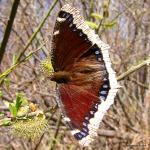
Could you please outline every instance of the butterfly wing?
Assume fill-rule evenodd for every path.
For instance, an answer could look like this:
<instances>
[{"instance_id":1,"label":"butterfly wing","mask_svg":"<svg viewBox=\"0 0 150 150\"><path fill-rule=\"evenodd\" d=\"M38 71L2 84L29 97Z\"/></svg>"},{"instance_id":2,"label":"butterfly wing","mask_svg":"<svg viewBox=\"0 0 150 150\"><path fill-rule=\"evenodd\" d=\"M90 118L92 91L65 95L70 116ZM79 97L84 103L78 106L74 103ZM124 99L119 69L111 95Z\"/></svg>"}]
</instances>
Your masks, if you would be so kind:
<instances>
[{"instance_id":1,"label":"butterfly wing","mask_svg":"<svg viewBox=\"0 0 150 150\"><path fill-rule=\"evenodd\" d=\"M58 85L59 92L61 100L60 102L66 119L73 130L72 132L74 136L79 142L82 145L86 146L92 141L94 136L96 136L96 132L103 117L106 112L113 102L118 87L114 71L112 70L109 56L108 51L109 46L101 41L97 35L85 24L83 19L79 16L79 11L69 5L65 5L59 13L54 30L53 42L52 59L52 63L55 71L68 71L72 73L72 80L67 84L62 84Z\"/></svg>"},{"instance_id":2,"label":"butterfly wing","mask_svg":"<svg viewBox=\"0 0 150 150\"><path fill-rule=\"evenodd\" d=\"M100 87L105 83L104 78L107 78L107 72L104 65L102 61L98 61L96 56L94 52L97 48L92 47L74 64L70 70L72 74L72 80L67 84L62 84L59 86L60 94L63 106L64 106L64 113L65 111L67 117L70 118L70 124L72 128L76 128L80 129L83 127L83 123L85 119L85 117L91 118L96 110L95 105L101 104L100 103L99 93ZM106 96L108 91L104 90L103 91L106 98ZM109 89L109 85L108 85L106 89ZM91 115L90 113L91 110Z\"/></svg>"},{"instance_id":3,"label":"butterfly wing","mask_svg":"<svg viewBox=\"0 0 150 150\"><path fill-rule=\"evenodd\" d=\"M75 62L78 57L92 46L91 42L88 40L87 35L82 33L82 30L77 30L78 26L83 24L83 19L79 15L79 11L74 8L71 8L70 11L74 13L76 17L76 21L73 17L73 14L70 13L65 11L66 7L60 11L58 15L54 29L53 35L52 48L52 55L51 53L52 58L52 62L55 71L65 70L69 70L69 69L74 62Z\"/></svg>"},{"instance_id":4,"label":"butterfly wing","mask_svg":"<svg viewBox=\"0 0 150 150\"><path fill-rule=\"evenodd\" d=\"M100 121L102 120L102 117L105 111L100 109L99 110L99 106L106 100L110 87L108 76L108 71L107 73L106 67L102 58L102 54L100 53L100 49L96 46L94 45L83 55L76 62L73 66L71 70L72 73L73 71L74 76L72 76L72 81L67 84L63 84L59 85L59 90L62 104L62 108L65 115L68 121L69 126L73 129L73 134L76 139L83 145L87 145L91 142L91 138L96 135L96 130L98 129Z\"/></svg>"}]
</instances>

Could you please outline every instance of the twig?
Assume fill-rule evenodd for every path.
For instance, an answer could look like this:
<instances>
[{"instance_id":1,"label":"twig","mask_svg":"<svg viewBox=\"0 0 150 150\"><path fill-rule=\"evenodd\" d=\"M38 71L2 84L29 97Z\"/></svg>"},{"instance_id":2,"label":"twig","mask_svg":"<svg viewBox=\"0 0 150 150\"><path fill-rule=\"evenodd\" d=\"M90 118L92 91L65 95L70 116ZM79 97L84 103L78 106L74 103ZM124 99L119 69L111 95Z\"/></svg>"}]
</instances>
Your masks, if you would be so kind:
<instances>
[{"instance_id":1,"label":"twig","mask_svg":"<svg viewBox=\"0 0 150 150\"><path fill-rule=\"evenodd\" d=\"M36 36L38 32L39 32L41 28L44 24L46 20L49 16L51 12L55 6L58 1L59 0L54 0L53 4L51 6L45 16L42 20L40 24L38 26L34 33L32 34L24 48L20 54L19 54L18 59L19 61L21 57L30 45Z\"/></svg>"},{"instance_id":2,"label":"twig","mask_svg":"<svg viewBox=\"0 0 150 150\"><path fill-rule=\"evenodd\" d=\"M104 21L104 17L103 19L101 19L96 30L97 35L99 31L101 26Z\"/></svg>"},{"instance_id":3,"label":"twig","mask_svg":"<svg viewBox=\"0 0 150 150\"><path fill-rule=\"evenodd\" d=\"M117 94L118 100L119 102L121 107L126 119L127 119L128 123L131 123L129 124L133 126L134 124L132 121L132 120L129 115L124 106L124 104L121 100L121 98L119 94Z\"/></svg>"},{"instance_id":4,"label":"twig","mask_svg":"<svg viewBox=\"0 0 150 150\"><path fill-rule=\"evenodd\" d=\"M134 136L135 135L128 132L125 132L121 133L121 131L119 132L120 131L108 130L100 129L98 132L99 136L103 136L107 137L112 138L116 137L120 139L133 139Z\"/></svg>"},{"instance_id":5,"label":"twig","mask_svg":"<svg viewBox=\"0 0 150 150\"><path fill-rule=\"evenodd\" d=\"M4 78L17 67L17 66L26 61L36 52L40 50L45 44L46 43L43 44L36 50L28 53L28 55L20 61L19 61L11 66L11 67L6 70L1 74L0 75L0 84L1 84Z\"/></svg>"},{"instance_id":6,"label":"twig","mask_svg":"<svg viewBox=\"0 0 150 150\"><path fill-rule=\"evenodd\" d=\"M40 137L40 138L38 142L34 148L34 150L38 150L40 146L42 143L42 141L44 137L45 133Z\"/></svg>"},{"instance_id":7,"label":"twig","mask_svg":"<svg viewBox=\"0 0 150 150\"><path fill-rule=\"evenodd\" d=\"M46 116L47 113L52 113L56 111L58 107L58 105L57 105L53 107L51 107L43 111L43 112ZM37 115L37 112L31 112L33 113L30 113L26 116L30 117L33 117Z\"/></svg>"},{"instance_id":8,"label":"twig","mask_svg":"<svg viewBox=\"0 0 150 150\"><path fill-rule=\"evenodd\" d=\"M17 66L26 60L27 57L30 57L28 56L27 55L24 59L20 60L20 59L31 43L32 43L33 39L34 39L41 28L50 14L56 4L58 0L55 0L51 6L43 19L39 25L36 30L31 36L28 41L26 45L22 51L19 55L15 64L14 64L9 68L1 74L0 73L0 84L1 84L3 80L1 80L2 78L6 77L9 73L13 71L14 67L15 69L16 67Z\"/></svg>"},{"instance_id":9,"label":"twig","mask_svg":"<svg viewBox=\"0 0 150 150\"><path fill-rule=\"evenodd\" d=\"M140 63L140 64L133 66L127 71L123 73L118 77L117 78L118 81L122 80L127 77L134 72L138 70L144 66L149 65L150 63L150 58L149 58L145 60Z\"/></svg>"},{"instance_id":10,"label":"twig","mask_svg":"<svg viewBox=\"0 0 150 150\"><path fill-rule=\"evenodd\" d=\"M85 17L88 19L89 19L89 16L88 16L86 4L84 0L81 0L82 5L84 10L83 12Z\"/></svg>"},{"instance_id":11,"label":"twig","mask_svg":"<svg viewBox=\"0 0 150 150\"><path fill-rule=\"evenodd\" d=\"M1 44L0 51L0 64L1 64L5 51L8 40L11 32L12 27L15 17L15 16L17 12L18 7L20 2L20 0L14 0L14 1L10 15L9 19L7 23L7 25L5 31L4 37Z\"/></svg>"},{"instance_id":12,"label":"twig","mask_svg":"<svg viewBox=\"0 0 150 150\"><path fill-rule=\"evenodd\" d=\"M52 140L52 142L50 146L51 146L50 149L50 150L54 150L55 142L56 144L56 139L58 135L59 129L61 122L62 115L60 113L60 115L57 121L55 134L54 135L54 140Z\"/></svg>"},{"instance_id":13,"label":"twig","mask_svg":"<svg viewBox=\"0 0 150 150\"><path fill-rule=\"evenodd\" d=\"M128 80L133 82L139 86L143 88L148 89L148 85L146 85L140 82L133 78L129 78Z\"/></svg>"},{"instance_id":14,"label":"twig","mask_svg":"<svg viewBox=\"0 0 150 150\"><path fill-rule=\"evenodd\" d=\"M149 125L150 121L149 115L150 109L150 85L146 95L144 99L144 108L145 108L142 117L143 115L143 128L144 126L143 130L145 130L144 133L145 131L148 136L150 135L150 123Z\"/></svg>"},{"instance_id":15,"label":"twig","mask_svg":"<svg viewBox=\"0 0 150 150\"><path fill-rule=\"evenodd\" d=\"M25 42L24 41L17 31L13 28L12 27L12 32L14 32L21 42L25 45ZM7 23L0 18L0 20L6 27Z\"/></svg>"},{"instance_id":16,"label":"twig","mask_svg":"<svg viewBox=\"0 0 150 150\"><path fill-rule=\"evenodd\" d=\"M27 118L31 118L37 115L37 112L32 112L28 114L26 115L28 116L23 116L19 118L20 117L11 117L7 118L7 117L0 119L0 126L4 126L6 125L2 122L7 119L9 122L10 120L10 126L12 122L17 119L18 120L22 120L23 119L24 121L24 117ZM51 107L43 111L43 112L46 116L48 113L52 113L56 112L56 111L58 107L58 105L57 105L53 107Z\"/></svg>"},{"instance_id":17,"label":"twig","mask_svg":"<svg viewBox=\"0 0 150 150\"><path fill-rule=\"evenodd\" d=\"M124 9L121 13L120 11L110 22L114 22L117 18L127 11L128 8ZM96 30L96 33L99 33L100 28L104 22L104 18L100 20L98 27ZM128 7L129 7L134 3L132 3L130 4L129 5ZM109 4L110 4L110 0L109 0ZM101 31L101 33L100 36L102 33Z\"/></svg>"}]
</instances>

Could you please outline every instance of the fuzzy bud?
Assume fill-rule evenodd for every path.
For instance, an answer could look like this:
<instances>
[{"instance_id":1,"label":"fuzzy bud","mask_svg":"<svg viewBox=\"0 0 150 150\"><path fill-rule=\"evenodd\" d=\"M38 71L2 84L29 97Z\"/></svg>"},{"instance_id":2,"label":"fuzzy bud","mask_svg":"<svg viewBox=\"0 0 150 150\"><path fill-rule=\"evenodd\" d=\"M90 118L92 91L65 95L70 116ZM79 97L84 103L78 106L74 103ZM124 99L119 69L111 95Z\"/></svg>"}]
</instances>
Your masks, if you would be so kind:
<instances>
[{"instance_id":1,"label":"fuzzy bud","mask_svg":"<svg viewBox=\"0 0 150 150\"><path fill-rule=\"evenodd\" d=\"M46 76L51 77L51 75L52 75L54 71L52 65L50 61L50 57L49 59L47 58L43 60L42 60L40 64L40 66L41 72L45 74Z\"/></svg>"},{"instance_id":2,"label":"fuzzy bud","mask_svg":"<svg viewBox=\"0 0 150 150\"><path fill-rule=\"evenodd\" d=\"M26 139L30 139L34 141L42 136L42 134L46 131L47 127L47 120L46 120L44 115L43 114L39 114L41 115L36 116L33 118L32 119L18 120L17 121L13 123L11 133L12 131L12 134L18 137L20 137Z\"/></svg>"}]
</instances>

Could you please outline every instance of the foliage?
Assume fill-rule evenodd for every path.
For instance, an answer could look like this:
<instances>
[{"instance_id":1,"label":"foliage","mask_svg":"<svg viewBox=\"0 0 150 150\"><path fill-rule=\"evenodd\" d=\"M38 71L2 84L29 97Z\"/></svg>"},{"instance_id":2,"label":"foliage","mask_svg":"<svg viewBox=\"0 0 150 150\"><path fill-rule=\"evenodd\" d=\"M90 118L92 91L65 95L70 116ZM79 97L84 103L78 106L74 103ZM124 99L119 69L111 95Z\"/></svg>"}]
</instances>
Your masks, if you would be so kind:
<instances>
[{"instance_id":1,"label":"foliage","mask_svg":"<svg viewBox=\"0 0 150 150\"><path fill-rule=\"evenodd\" d=\"M99 21L103 19L103 16L97 13L91 13L91 15L90 16L97 20L99 20Z\"/></svg>"},{"instance_id":2,"label":"foliage","mask_svg":"<svg viewBox=\"0 0 150 150\"><path fill-rule=\"evenodd\" d=\"M89 21L86 21L86 24L93 29L97 29L98 27L99 26L94 23Z\"/></svg>"},{"instance_id":3,"label":"foliage","mask_svg":"<svg viewBox=\"0 0 150 150\"><path fill-rule=\"evenodd\" d=\"M7 126L11 126L11 133L16 137L24 138L27 139L31 139L32 141L36 140L41 137L46 130L47 126L47 121L44 113L43 112L43 111L38 110L36 104L31 103L30 104L26 98L24 98L23 94L19 93L17 93L14 101L9 103L10 102L4 101L5 104L8 108L11 114L8 118L3 118L5 119L0 120L0 125ZM34 112L34 113L32 116L31 113Z\"/></svg>"},{"instance_id":4,"label":"foliage","mask_svg":"<svg viewBox=\"0 0 150 150\"><path fill-rule=\"evenodd\" d=\"M9 109L13 117L16 117L19 110L23 101L22 95L18 93L16 96L16 98L14 102L13 103L9 103Z\"/></svg>"},{"instance_id":5,"label":"foliage","mask_svg":"<svg viewBox=\"0 0 150 150\"><path fill-rule=\"evenodd\" d=\"M39 112L36 116L28 119L21 120L17 120L13 123L11 127L11 131L14 136L20 137L26 139L31 139L33 141L38 140L38 138L40 138L46 130L47 128L47 120L45 119L45 115Z\"/></svg>"}]
</instances>

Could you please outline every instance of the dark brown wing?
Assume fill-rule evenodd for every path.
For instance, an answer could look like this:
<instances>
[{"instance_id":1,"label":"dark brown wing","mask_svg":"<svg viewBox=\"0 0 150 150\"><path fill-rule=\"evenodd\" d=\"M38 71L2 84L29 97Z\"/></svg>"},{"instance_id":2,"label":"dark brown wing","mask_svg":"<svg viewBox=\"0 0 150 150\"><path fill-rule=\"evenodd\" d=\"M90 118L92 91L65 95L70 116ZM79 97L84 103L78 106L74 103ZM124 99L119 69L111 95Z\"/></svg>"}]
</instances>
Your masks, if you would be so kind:
<instances>
[{"instance_id":1,"label":"dark brown wing","mask_svg":"<svg viewBox=\"0 0 150 150\"><path fill-rule=\"evenodd\" d=\"M73 8L70 11L70 12L74 13L72 14L63 10L60 11L57 18L53 34L52 49L52 55L51 53L52 58L52 62L54 70L57 71L68 70L76 60L92 46L91 42L88 40L87 35L83 34L83 33L79 28L78 30L78 26L83 25L84 23L83 19L80 17L79 12L79 11L74 8ZM74 14L76 15L73 16L73 14Z\"/></svg>"}]
</instances>

